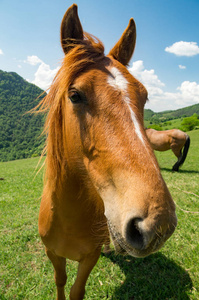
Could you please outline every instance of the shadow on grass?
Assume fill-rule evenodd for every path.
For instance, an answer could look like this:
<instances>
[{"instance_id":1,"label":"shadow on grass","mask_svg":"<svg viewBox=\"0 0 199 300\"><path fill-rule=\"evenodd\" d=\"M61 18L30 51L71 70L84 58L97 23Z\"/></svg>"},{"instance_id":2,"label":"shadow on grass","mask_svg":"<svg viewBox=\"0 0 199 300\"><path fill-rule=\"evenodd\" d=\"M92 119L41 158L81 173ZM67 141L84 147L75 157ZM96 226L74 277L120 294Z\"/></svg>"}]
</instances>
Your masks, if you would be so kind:
<instances>
[{"instance_id":1,"label":"shadow on grass","mask_svg":"<svg viewBox=\"0 0 199 300\"><path fill-rule=\"evenodd\" d=\"M105 256L109 259L115 264L117 264L125 275L126 278L119 288L116 288L113 295L111 299L114 300L152 300L181 299L186 300L190 299L185 292L190 290L192 287L192 282L190 277L188 273L173 261L169 259L161 253L154 254L146 258L142 259L135 258L128 256L122 256L112 253Z\"/></svg>"},{"instance_id":2,"label":"shadow on grass","mask_svg":"<svg viewBox=\"0 0 199 300\"><path fill-rule=\"evenodd\" d=\"M199 174L199 171L193 170L186 170L180 169L178 170L180 171L176 172L171 169L163 167L163 169L161 166L160 170L161 168L161 171L166 171L172 173L177 173L175 174L180 173L182 173L187 174L185 173L190 174Z\"/></svg>"}]
</instances>

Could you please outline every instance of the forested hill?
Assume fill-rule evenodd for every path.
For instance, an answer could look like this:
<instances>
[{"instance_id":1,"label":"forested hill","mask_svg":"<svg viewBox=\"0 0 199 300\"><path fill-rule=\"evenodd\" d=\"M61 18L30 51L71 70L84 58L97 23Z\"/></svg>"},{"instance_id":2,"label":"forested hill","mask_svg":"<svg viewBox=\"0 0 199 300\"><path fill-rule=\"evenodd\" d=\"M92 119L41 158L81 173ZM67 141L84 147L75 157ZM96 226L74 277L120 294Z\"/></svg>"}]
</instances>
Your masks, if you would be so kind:
<instances>
[{"instance_id":1,"label":"forested hill","mask_svg":"<svg viewBox=\"0 0 199 300\"><path fill-rule=\"evenodd\" d=\"M165 111L156 113L149 109L145 109L144 114L144 119L146 120L150 120L154 118L160 119L163 118L169 120L170 120L183 117L189 117L193 115L195 112L198 116L199 114L199 104L197 104L183 108L175 110Z\"/></svg>"},{"instance_id":2,"label":"forested hill","mask_svg":"<svg viewBox=\"0 0 199 300\"><path fill-rule=\"evenodd\" d=\"M0 161L6 161L40 155L44 139L40 135L42 131L44 117L41 115L25 114L36 106L39 100L36 100L39 95L44 92L40 88L26 81L16 73L10 72L5 72L0 70Z\"/></svg>"}]
</instances>

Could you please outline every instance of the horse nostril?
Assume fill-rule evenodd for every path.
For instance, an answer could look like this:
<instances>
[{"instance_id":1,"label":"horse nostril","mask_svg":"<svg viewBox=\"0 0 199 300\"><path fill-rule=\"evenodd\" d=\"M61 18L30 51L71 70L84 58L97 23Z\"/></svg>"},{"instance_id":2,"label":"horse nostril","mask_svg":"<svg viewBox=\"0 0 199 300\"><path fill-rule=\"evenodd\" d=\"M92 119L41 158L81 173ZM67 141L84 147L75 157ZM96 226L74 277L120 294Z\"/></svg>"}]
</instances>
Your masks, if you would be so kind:
<instances>
[{"instance_id":1,"label":"horse nostril","mask_svg":"<svg viewBox=\"0 0 199 300\"><path fill-rule=\"evenodd\" d=\"M139 227L139 222L140 222L144 221L140 218L132 218L128 223L126 229L126 237L128 242L135 248L139 250L143 249L144 247L144 239L143 234L140 228Z\"/></svg>"}]
</instances>

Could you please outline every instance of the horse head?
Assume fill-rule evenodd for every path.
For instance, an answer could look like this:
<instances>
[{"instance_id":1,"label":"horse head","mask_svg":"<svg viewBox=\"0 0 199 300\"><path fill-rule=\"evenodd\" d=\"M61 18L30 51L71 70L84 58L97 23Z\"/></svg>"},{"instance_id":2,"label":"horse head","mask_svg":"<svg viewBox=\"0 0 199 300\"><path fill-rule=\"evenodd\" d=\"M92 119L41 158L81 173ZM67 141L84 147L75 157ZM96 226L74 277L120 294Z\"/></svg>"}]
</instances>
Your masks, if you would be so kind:
<instances>
[{"instance_id":1,"label":"horse head","mask_svg":"<svg viewBox=\"0 0 199 300\"><path fill-rule=\"evenodd\" d=\"M51 128L48 135L48 141L51 146L48 150L48 156L55 157L54 163L59 165L62 170L62 178L66 177L68 182L72 182L71 178L75 179L77 192L82 187L86 190L92 190L93 199L88 199L92 204L92 200L106 218L110 233L116 248L136 257L143 257L158 250L171 235L174 231L177 223L175 211L175 205L160 172L157 161L146 136L143 121L143 112L145 103L147 99L147 92L145 88L126 68L133 54L136 40L136 26L132 18L122 36L106 57L104 53L104 48L100 41L84 32L77 13L77 5L72 5L63 17L61 28L61 43L65 55L63 64L47 97L52 101L47 123ZM53 172L51 177L58 177ZM62 185L66 184L62 179ZM56 130L59 126L61 131Z\"/></svg>"}]
</instances>

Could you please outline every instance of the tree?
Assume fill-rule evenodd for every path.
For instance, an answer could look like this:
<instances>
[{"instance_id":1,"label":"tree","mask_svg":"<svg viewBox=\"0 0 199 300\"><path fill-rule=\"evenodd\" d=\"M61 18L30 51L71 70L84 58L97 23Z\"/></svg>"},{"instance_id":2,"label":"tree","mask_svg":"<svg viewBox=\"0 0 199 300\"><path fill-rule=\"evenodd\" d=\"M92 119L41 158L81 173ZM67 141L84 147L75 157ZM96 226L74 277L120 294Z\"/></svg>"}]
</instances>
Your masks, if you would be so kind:
<instances>
[{"instance_id":1,"label":"tree","mask_svg":"<svg viewBox=\"0 0 199 300\"><path fill-rule=\"evenodd\" d=\"M184 118L181 124L183 132L184 131L189 131L193 130L196 126L199 126L199 121L198 116L195 112L191 117L188 117Z\"/></svg>"},{"instance_id":2,"label":"tree","mask_svg":"<svg viewBox=\"0 0 199 300\"><path fill-rule=\"evenodd\" d=\"M159 131L162 131L162 127L161 126L157 124L152 124L154 125L151 125L147 128L151 128Z\"/></svg>"}]
</instances>

